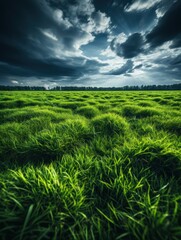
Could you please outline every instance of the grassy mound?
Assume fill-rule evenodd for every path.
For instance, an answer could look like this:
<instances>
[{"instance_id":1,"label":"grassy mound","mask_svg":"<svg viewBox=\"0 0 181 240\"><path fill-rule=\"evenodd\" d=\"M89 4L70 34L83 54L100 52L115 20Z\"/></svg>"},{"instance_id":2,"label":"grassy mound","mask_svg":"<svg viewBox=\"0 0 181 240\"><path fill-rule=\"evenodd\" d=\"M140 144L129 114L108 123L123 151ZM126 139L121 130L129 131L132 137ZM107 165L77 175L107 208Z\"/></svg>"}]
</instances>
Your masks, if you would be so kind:
<instances>
[{"instance_id":1,"label":"grassy mound","mask_svg":"<svg viewBox=\"0 0 181 240\"><path fill-rule=\"evenodd\" d=\"M92 118L98 115L99 114L99 110L95 107L91 106L84 106L86 107L82 107L78 108L76 112L79 114L84 116L88 118Z\"/></svg>"},{"instance_id":2,"label":"grassy mound","mask_svg":"<svg viewBox=\"0 0 181 240\"><path fill-rule=\"evenodd\" d=\"M95 129L96 133L103 134L105 134L111 136L115 134L122 134L124 135L128 129L129 128L129 124L127 123L125 119L118 115L113 113L106 113L108 114L103 114L99 116L94 118L92 121L92 123Z\"/></svg>"},{"instance_id":3,"label":"grassy mound","mask_svg":"<svg viewBox=\"0 0 181 240\"><path fill-rule=\"evenodd\" d=\"M171 119L163 119L165 120L156 119L156 125L157 129L162 129L172 133L174 133L180 136L181 136L181 121L180 117L175 117Z\"/></svg>"},{"instance_id":4,"label":"grassy mound","mask_svg":"<svg viewBox=\"0 0 181 240\"><path fill-rule=\"evenodd\" d=\"M128 106L123 106L122 111L123 116L132 118L133 117L138 118L142 118L151 117L157 115L161 115L161 111L158 110L154 108L144 107L143 109L143 107L127 105Z\"/></svg>"},{"instance_id":5,"label":"grassy mound","mask_svg":"<svg viewBox=\"0 0 181 240\"><path fill-rule=\"evenodd\" d=\"M77 147L86 142L90 140L92 136L92 133L90 128L86 121L85 121L81 119L76 119L74 120L68 120L63 123L60 124L55 126L51 129L46 131L43 131L36 135L28 141L25 147L26 158L30 160L34 159L35 161L39 160L50 161L57 158L57 157L61 157L66 153L71 153ZM30 158L28 157L31 156Z\"/></svg>"},{"instance_id":6,"label":"grassy mound","mask_svg":"<svg viewBox=\"0 0 181 240\"><path fill-rule=\"evenodd\" d=\"M176 151L169 147L169 143L168 145L165 141L165 139L161 140L158 140L154 142L150 141L150 139L145 138L133 149L129 149L128 151L128 155L130 159L130 164L136 169L140 169L144 168L145 169L149 169L160 177L160 176L169 177L180 177L181 171L181 162L180 155L179 151Z\"/></svg>"}]
</instances>

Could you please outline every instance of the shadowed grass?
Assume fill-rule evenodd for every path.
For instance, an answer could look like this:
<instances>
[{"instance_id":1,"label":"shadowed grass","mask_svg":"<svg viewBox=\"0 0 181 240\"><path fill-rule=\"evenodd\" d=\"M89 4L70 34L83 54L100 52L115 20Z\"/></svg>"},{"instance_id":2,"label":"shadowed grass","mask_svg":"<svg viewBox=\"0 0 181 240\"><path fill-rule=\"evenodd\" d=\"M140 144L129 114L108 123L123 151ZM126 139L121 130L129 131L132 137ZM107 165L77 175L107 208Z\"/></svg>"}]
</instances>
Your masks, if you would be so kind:
<instances>
[{"instance_id":1,"label":"shadowed grass","mask_svg":"<svg viewBox=\"0 0 181 240\"><path fill-rule=\"evenodd\" d=\"M178 134L176 135L181 136L181 118L177 116L178 117L175 117L170 119L166 119L162 120L164 119L159 120L161 119L156 119L156 126L158 129L162 129L170 132L173 133Z\"/></svg>"},{"instance_id":2,"label":"shadowed grass","mask_svg":"<svg viewBox=\"0 0 181 240\"><path fill-rule=\"evenodd\" d=\"M53 103L55 106L59 106L63 108L74 110L75 110L79 107L87 105L85 104L87 103L79 102L62 102L62 103L58 101L57 102L53 102Z\"/></svg>"},{"instance_id":3,"label":"shadowed grass","mask_svg":"<svg viewBox=\"0 0 181 240\"><path fill-rule=\"evenodd\" d=\"M148 138L144 138L133 148L127 149L127 155L130 159L130 163L135 169L150 168L152 172L153 172L158 175L158 176L163 175L167 177L171 177L175 176L180 177L181 171L181 160L180 158L181 152L176 150L171 147L169 143L167 143L165 139L158 140L153 142Z\"/></svg>"},{"instance_id":4,"label":"shadowed grass","mask_svg":"<svg viewBox=\"0 0 181 240\"><path fill-rule=\"evenodd\" d=\"M21 108L27 106L31 106L44 105L41 102L37 101L29 100L25 98L26 99L13 100L5 101L1 101L0 104L0 108Z\"/></svg>"},{"instance_id":5,"label":"shadowed grass","mask_svg":"<svg viewBox=\"0 0 181 240\"><path fill-rule=\"evenodd\" d=\"M156 115L161 115L161 111L158 110L153 108L145 107L144 108L136 106L131 106L127 105L129 106L123 106L122 111L123 116L128 117L144 118L149 117Z\"/></svg>"},{"instance_id":6,"label":"shadowed grass","mask_svg":"<svg viewBox=\"0 0 181 240\"><path fill-rule=\"evenodd\" d=\"M25 125L20 126L15 124L8 128L10 139L3 138L1 144L1 154L7 159L19 159L20 163L31 161L37 163L42 160L45 161L52 161L58 157L62 157L66 152L71 152L78 146L90 140L93 136L93 132L86 121L83 119L68 120L63 123L56 125L47 125L47 129L45 129L45 124L43 130L39 124L40 119L36 119L36 129L39 131L33 136L30 131L35 132L35 123L29 121L29 134L26 133L27 129ZM7 151L11 148L11 152ZM9 130L13 128L12 132ZM21 128L21 132L20 132L19 127ZM17 130L19 133L17 136Z\"/></svg>"}]
</instances>

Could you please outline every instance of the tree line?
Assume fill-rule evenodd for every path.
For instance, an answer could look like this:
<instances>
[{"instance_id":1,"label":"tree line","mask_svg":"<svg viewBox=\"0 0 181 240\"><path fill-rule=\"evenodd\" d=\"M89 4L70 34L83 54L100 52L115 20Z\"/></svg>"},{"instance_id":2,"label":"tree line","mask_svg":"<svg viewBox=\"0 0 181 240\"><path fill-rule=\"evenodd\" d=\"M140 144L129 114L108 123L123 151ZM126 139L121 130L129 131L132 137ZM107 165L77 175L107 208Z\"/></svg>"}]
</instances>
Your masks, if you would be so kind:
<instances>
[{"instance_id":1,"label":"tree line","mask_svg":"<svg viewBox=\"0 0 181 240\"><path fill-rule=\"evenodd\" d=\"M45 90L54 91L136 91L145 90L143 91L150 90L181 90L181 82L180 84L164 85L150 85L132 86L114 87L87 87L69 86L57 86L53 88L48 88L37 86L8 86L0 85L0 90L3 91L47 91Z\"/></svg>"}]
</instances>

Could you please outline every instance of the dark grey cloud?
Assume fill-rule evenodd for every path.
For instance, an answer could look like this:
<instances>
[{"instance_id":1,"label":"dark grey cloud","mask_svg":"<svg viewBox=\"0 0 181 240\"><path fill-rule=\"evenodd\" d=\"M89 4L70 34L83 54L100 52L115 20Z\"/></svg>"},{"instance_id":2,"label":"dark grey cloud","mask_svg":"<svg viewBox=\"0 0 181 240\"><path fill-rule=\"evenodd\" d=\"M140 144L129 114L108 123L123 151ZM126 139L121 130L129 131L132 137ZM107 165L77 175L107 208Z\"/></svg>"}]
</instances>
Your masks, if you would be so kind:
<instances>
[{"instance_id":1,"label":"dark grey cloud","mask_svg":"<svg viewBox=\"0 0 181 240\"><path fill-rule=\"evenodd\" d=\"M155 77L158 76L160 80L165 78L165 81L169 81L171 82L175 79L180 80L181 72L181 54L173 54L169 56L159 57L158 57L154 59L151 65L145 65L142 67L146 68L146 72L149 74L150 74Z\"/></svg>"},{"instance_id":2,"label":"dark grey cloud","mask_svg":"<svg viewBox=\"0 0 181 240\"><path fill-rule=\"evenodd\" d=\"M174 41L173 39L171 46L170 44L170 48L180 48L181 46L181 33L179 34L178 35L178 36L174 38Z\"/></svg>"},{"instance_id":3,"label":"dark grey cloud","mask_svg":"<svg viewBox=\"0 0 181 240\"><path fill-rule=\"evenodd\" d=\"M154 60L154 63L159 64L157 65L162 66L166 67L167 70L172 70L180 72L181 75L181 54L175 56L171 56L165 57L160 59L160 58Z\"/></svg>"},{"instance_id":4,"label":"dark grey cloud","mask_svg":"<svg viewBox=\"0 0 181 240\"><path fill-rule=\"evenodd\" d=\"M134 69L138 69L142 68L143 64L139 64L135 66Z\"/></svg>"},{"instance_id":5,"label":"dark grey cloud","mask_svg":"<svg viewBox=\"0 0 181 240\"><path fill-rule=\"evenodd\" d=\"M76 45L80 42L88 42L93 39L90 33L80 27L80 22L75 22L79 20L74 19L74 25L72 21L72 17L68 19L63 15L63 11L60 9L55 10L49 7L46 0L38 0L40 1L32 0L16 0L12 1L9 0L5 1L1 1L0 4L1 11L0 20L0 29L1 27L0 35L0 39L1 53L5 47L7 48L18 49L18 55L23 52L26 55L32 55L35 57L43 57L51 55L54 48L59 46L63 50L71 51L76 51ZM75 11L74 15L77 16L76 8L71 11ZM51 35L56 37L54 37L56 41L52 41ZM49 35L45 35L48 31ZM2 53L5 54L5 51Z\"/></svg>"},{"instance_id":6,"label":"dark grey cloud","mask_svg":"<svg viewBox=\"0 0 181 240\"><path fill-rule=\"evenodd\" d=\"M172 41L170 40L176 41L175 45L174 42L172 46L172 47L177 46L178 48L178 44L177 43L180 42L181 24L180 25L181 19L181 1L179 0L175 2L158 22L158 23L146 37L147 38L147 42L153 47L155 47L159 46L168 41Z\"/></svg>"},{"instance_id":7,"label":"dark grey cloud","mask_svg":"<svg viewBox=\"0 0 181 240\"><path fill-rule=\"evenodd\" d=\"M29 76L42 77L47 77L66 76L79 77L84 74L92 72L92 73L99 72L99 69L103 64L96 60L87 59L86 57L73 55L79 50L81 45L93 40L92 31L100 32L104 32L109 24L109 18L104 14L100 12L95 12L94 7L89 0L79 1L38 0L13 0L0 1L0 7L1 11L0 18L0 71L1 69L0 76L9 75L31 77ZM91 26L88 25L88 17L91 22ZM87 31L86 27L87 25L89 28ZM92 13L93 17L91 18Z\"/></svg>"},{"instance_id":8,"label":"dark grey cloud","mask_svg":"<svg viewBox=\"0 0 181 240\"><path fill-rule=\"evenodd\" d=\"M132 73L133 69L133 61L131 60L127 60L127 61L122 67L115 70L110 71L108 74L113 75L120 75L125 74Z\"/></svg>"},{"instance_id":9,"label":"dark grey cloud","mask_svg":"<svg viewBox=\"0 0 181 240\"><path fill-rule=\"evenodd\" d=\"M120 44L116 39L116 37L111 43L111 48L118 56L126 58L132 58L138 55L142 52L143 52L143 45L144 41L142 35L139 33L134 33L128 37L126 41Z\"/></svg>"},{"instance_id":10,"label":"dark grey cloud","mask_svg":"<svg viewBox=\"0 0 181 240\"><path fill-rule=\"evenodd\" d=\"M127 62L122 66L121 67L111 71L107 74L112 75L120 75L131 76L131 73L134 73L134 70L137 69L141 69L143 66L143 64L134 65L134 62L131 60L127 60Z\"/></svg>"},{"instance_id":11,"label":"dark grey cloud","mask_svg":"<svg viewBox=\"0 0 181 240\"><path fill-rule=\"evenodd\" d=\"M17 76L34 77L32 76L41 77L66 77L64 76L80 77L84 75L84 74L95 73L99 72L99 68L102 66L105 66L105 64L101 63L96 60L88 60L90 59L84 60L86 59L78 57L76 58L72 58L64 60L58 59L49 59L51 58L38 60L39 59L27 59L27 60L23 62L13 63L15 64L0 63L0 76L4 76L8 75L13 76Z\"/></svg>"}]
</instances>

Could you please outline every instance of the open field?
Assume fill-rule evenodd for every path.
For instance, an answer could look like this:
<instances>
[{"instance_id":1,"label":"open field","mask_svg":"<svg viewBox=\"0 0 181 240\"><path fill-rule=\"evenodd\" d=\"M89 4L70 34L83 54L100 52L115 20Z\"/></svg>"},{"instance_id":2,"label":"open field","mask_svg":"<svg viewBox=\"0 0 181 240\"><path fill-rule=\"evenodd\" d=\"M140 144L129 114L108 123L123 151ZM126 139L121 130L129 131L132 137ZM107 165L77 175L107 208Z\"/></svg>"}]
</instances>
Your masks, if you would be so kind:
<instances>
[{"instance_id":1,"label":"open field","mask_svg":"<svg viewBox=\"0 0 181 240\"><path fill-rule=\"evenodd\" d=\"M181 239L181 152L180 148L181 122L181 92L177 91L107 92L35 92L0 92L0 239L5 240L49 239L104 240L151 240L155 239L172 240Z\"/></svg>"}]
</instances>

